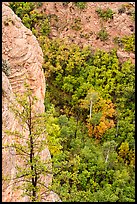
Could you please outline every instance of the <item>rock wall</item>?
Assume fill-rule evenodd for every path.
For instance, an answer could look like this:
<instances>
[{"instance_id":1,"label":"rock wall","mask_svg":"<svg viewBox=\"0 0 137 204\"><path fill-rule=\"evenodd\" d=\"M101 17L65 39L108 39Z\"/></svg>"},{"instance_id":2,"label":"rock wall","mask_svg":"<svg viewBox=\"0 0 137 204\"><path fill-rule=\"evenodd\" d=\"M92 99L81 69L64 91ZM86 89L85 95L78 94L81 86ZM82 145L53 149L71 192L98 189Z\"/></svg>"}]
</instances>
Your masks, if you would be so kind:
<instances>
[{"instance_id":1,"label":"rock wall","mask_svg":"<svg viewBox=\"0 0 137 204\"><path fill-rule=\"evenodd\" d=\"M5 130L9 129L13 131L16 130L22 131L22 127L12 113L9 108L10 103L13 103L14 99L14 93L24 93L24 82L26 82L30 85L33 95L39 98L35 107L36 111L40 113L44 112L45 83L45 79L44 74L42 69L43 55L42 51L35 37L30 30L25 27L21 22L21 19L17 17L13 11L8 7L8 2L3 2L2 5L2 58L9 62L10 68L10 73L7 77L3 71L2 76L2 138L2 143L3 147L2 154L2 173L7 175L11 178L13 178L15 174L15 167L18 161L18 158L15 153L13 149L8 149L4 148L5 143L11 144L14 139L10 136L5 133ZM2 183L2 202L25 202L29 201L27 197L21 197L21 190L14 190L14 186L9 179L9 182L6 181ZM55 193L51 191L50 195L45 195L45 200L50 201L58 201L59 199ZM50 159L50 152L46 146L42 156L44 159ZM49 174L44 180L47 185L51 184L52 180L52 175ZM25 132L25 133L27 137L27 132Z\"/></svg>"},{"instance_id":2,"label":"rock wall","mask_svg":"<svg viewBox=\"0 0 137 204\"><path fill-rule=\"evenodd\" d=\"M17 122L14 117L13 113L9 111L9 104L13 102L14 98L12 90L12 88L8 79L4 72L2 72L2 125L3 129L2 136L2 142L3 146L6 144L11 144L13 143L13 139L12 138L7 136L4 132L5 128L6 130L8 129L13 131L17 126ZM11 180L14 177L15 173L15 151L11 152L11 149L7 149L3 148L2 153L2 176L7 175L5 176L10 176ZM10 202L13 193L12 188L13 187L11 181L3 181L2 184L2 188L3 198L2 196L3 201Z\"/></svg>"},{"instance_id":3,"label":"rock wall","mask_svg":"<svg viewBox=\"0 0 137 204\"><path fill-rule=\"evenodd\" d=\"M45 90L45 80L44 75L42 70L43 54L41 49L34 35L32 35L32 32L28 29L21 23L21 19L17 17L14 13L9 7L4 4L2 8L2 55L3 59L5 59L9 61L11 69L11 74L9 77L9 79L13 92L22 92L23 90L23 86L25 79L28 84L30 84L32 90L35 96L36 96L40 99L38 105L39 111L43 112L44 110L44 105L43 105Z\"/></svg>"}]
</instances>

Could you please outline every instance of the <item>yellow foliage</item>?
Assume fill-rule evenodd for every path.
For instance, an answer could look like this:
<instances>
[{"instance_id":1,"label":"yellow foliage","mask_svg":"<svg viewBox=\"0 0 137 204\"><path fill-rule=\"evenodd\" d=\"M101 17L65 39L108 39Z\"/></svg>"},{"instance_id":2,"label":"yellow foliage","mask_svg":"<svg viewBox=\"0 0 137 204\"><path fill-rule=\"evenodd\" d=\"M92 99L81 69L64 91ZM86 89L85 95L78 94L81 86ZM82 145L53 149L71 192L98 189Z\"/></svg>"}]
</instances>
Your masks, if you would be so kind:
<instances>
[{"instance_id":1,"label":"yellow foliage","mask_svg":"<svg viewBox=\"0 0 137 204\"><path fill-rule=\"evenodd\" d=\"M87 126L88 128L89 136L92 136L92 134L95 138L100 139L107 130L107 129L111 128L115 126L114 121L114 117L116 113L114 106L114 104L110 101L112 100L106 100L102 98L99 98L99 99L96 104L95 104L93 108L94 108L94 112L96 113L97 112L102 112L102 117L101 115L100 121L98 125L94 126L92 124L88 124ZM81 105L83 105L82 103Z\"/></svg>"},{"instance_id":2,"label":"yellow foliage","mask_svg":"<svg viewBox=\"0 0 137 204\"><path fill-rule=\"evenodd\" d=\"M122 156L120 157L125 158L129 151L129 146L128 142L123 142L120 147L119 149L120 151L119 152L119 156Z\"/></svg>"},{"instance_id":3,"label":"yellow foliage","mask_svg":"<svg viewBox=\"0 0 137 204\"><path fill-rule=\"evenodd\" d=\"M129 150L129 146L128 142L123 142L119 148L119 153L118 151L119 157L118 155L118 160L122 162L123 160L125 164L128 165L134 166L135 164L135 154L134 150L130 149Z\"/></svg>"}]
</instances>

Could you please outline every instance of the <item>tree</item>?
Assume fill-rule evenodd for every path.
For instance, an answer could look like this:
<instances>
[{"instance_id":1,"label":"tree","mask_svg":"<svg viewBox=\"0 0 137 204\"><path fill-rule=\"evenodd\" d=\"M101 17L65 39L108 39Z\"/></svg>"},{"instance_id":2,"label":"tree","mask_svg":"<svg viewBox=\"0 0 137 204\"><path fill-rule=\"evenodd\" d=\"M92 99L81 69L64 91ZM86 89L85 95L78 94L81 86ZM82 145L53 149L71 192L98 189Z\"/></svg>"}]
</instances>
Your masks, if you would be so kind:
<instances>
[{"instance_id":1,"label":"tree","mask_svg":"<svg viewBox=\"0 0 137 204\"><path fill-rule=\"evenodd\" d=\"M78 125L74 117L67 118L65 115L61 115L58 120L60 127L60 137L62 137L62 144L63 148L62 152L57 155L53 156L53 189L60 197L64 202L68 201L73 202L100 202L105 201L109 202L114 201L120 202L129 201L134 202L134 191L135 187L134 182L134 170L133 163L131 167L127 165L119 159L119 156L116 150L117 144L114 140L108 141L101 143L96 143L95 139L87 136L87 132L83 131L83 124L79 122ZM75 136L76 126L77 130L76 137Z\"/></svg>"},{"instance_id":2,"label":"tree","mask_svg":"<svg viewBox=\"0 0 137 204\"><path fill-rule=\"evenodd\" d=\"M134 103L135 95L135 66L129 60L123 63L118 58L116 49L106 52L102 50L93 51L92 47L87 47L81 48L75 44L69 44L60 39L50 39L47 37L50 31L50 25L47 16L36 12L31 6L29 2L25 3L14 3L13 8L22 19L24 24L37 34L38 40L43 51L44 57L43 69L44 69L46 81L45 108L47 116L47 120L45 125L49 136L50 149L53 165L53 186L55 190L60 196L62 201L81 202L95 202L99 201L110 202L130 202L134 201L134 176L135 154L135 108ZM134 34L120 39L120 43L126 51L135 52ZM97 12L100 17L106 20L113 18L113 12L109 9L103 10L97 9ZM56 141L60 145L60 140L63 147L61 152L58 151L62 146L55 146ZM76 2L77 6L83 7L83 2ZM56 119L53 115L52 111L55 111ZM32 8L29 11L28 7ZM42 23L44 21L44 28Z\"/></svg>"},{"instance_id":3,"label":"tree","mask_svg":"<svg viewBox=\"0 0 137 204\"><path fill-rule=\"evenodd\" d=\"M23 94L16 94L16 99L18 107L12 104L10 108L14 113L16 118L19 122L21 124L22 132L18 131L19 130L13 131L6 131L6 133L14 138L14 141L12 145L7 144L2 148L15 148L17 159L18 157L18 162L16 166L16 176L12 180L13 184L22 182L18 188L23 190L22 196L28 196L31 202L42 201L43 195L49 191L48 186L45 184L44 179L47 174L51 174L51 162L49 158L43 158L47 155L43 155L47 146L47 140L46 136L47 136L45 123L46 121L45 113L38 114L36 110L36 106L37 98L33 96L31 91L28 85L25 85L27 91Z\"/></svg>"},{"instance_id":4,"label":"tree","mask_svg":"<svg viewBox=\"0 0 137 204\"><path fill-rule=\"evenodd\" d=\"M22 19L22 23L28 28L31 30L32 30L33 34L37 37L40 35L48 35L50 32L50 23L49 19L47 15L43 13L43 14L39 12L37 8L41 5L42 5L42 2L38 2L40 3L39 6L37 2L10 2L10 4L9 4L12 10Z\"/></svg>"},{"instance_id":5,"label":"tree","mask_svg":"<svg viewBox=\"0 0 137 204\"><path fill-rule=\"evenodd\" d=\"M88 92L87 97L86 95L85 99L81 99L81 107L86 108L87 108L87 106L91 107L89 109L89 117L91 120L92 113L93 103L97 100L98 94L96 91L92 90L92 87Z\"/></svg>"}]
</instances>

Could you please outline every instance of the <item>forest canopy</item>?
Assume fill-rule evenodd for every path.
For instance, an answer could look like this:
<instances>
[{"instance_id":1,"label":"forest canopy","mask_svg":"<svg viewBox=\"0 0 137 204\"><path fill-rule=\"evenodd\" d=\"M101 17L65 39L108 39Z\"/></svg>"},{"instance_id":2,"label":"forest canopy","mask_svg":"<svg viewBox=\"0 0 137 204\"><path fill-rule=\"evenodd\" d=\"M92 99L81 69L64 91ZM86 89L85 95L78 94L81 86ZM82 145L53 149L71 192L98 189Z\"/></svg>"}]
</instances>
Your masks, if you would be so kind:
<instances>
[{"instance_id":1,"label":"forest canopy","mask_svg":"<svg viewBox=\"0 0 137 204\"><path fill-rule=\"evenodd\" d=\"M35 2L11 2L10 6L13 10L22 20L25 26L30 29L37 38L42 49L44 57L43 69L46 81L45 104L45 113L50 116L45 125L49 134L49 148L51 153L53 170L53 181L52 188L58 194L62 201L79 202L135 202L135 65L129 60L121 62L118 57L116 48L108 52L99 49L95 50L90 46L80 48L76 43L70 44L63 40L49 38L50 29L50 17L45 14L40 14L36 8L42 5ZM122 38L122 42L126 51L134 50L133 40L134 34L131 38ZM85 8L85 4L80 4L77 1L77 6ZM58 151L57 145L60 147Z\"/></svg>"}]
</instances>

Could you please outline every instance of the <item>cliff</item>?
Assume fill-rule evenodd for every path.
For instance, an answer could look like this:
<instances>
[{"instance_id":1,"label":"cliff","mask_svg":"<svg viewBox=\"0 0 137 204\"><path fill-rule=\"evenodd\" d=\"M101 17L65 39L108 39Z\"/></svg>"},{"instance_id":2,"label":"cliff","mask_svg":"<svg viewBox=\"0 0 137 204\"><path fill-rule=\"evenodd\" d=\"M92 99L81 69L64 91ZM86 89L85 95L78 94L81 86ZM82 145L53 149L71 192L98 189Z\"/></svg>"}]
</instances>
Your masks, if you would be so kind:
<instances>
[{"instance_id":1,"label":"cliff","mask_svg":"<svg viewBox=\"0 0 137 204\"><path fill-rule=\"evenodd\" d=\"M40 113L44 112L45 83L45 79L44 74L42 69L43 55L42 51L36 39L32 34L32 32L28 29L21 23L21 19L16 16L12 10L8 7L8 3L3 3L2 6L2 58L4 62L9 64L8 67L8 73L3 68L2 77L2 132L2 143L3 147L2 153L2 172L7 175L13 178L15 174L15 166L19 160L15 153L14 149L8 149L4 148L5 143L12 144L13 140L12 136L8 136L5 132L5 130L9 129L13 131L16 130L22 131L22 128L19 122L9 108L10 104L14 101L14 93L24 93L24 82L26 82L30 85L33 95L39 98L35 107L36 111ZM21 202L25 202L29 201L27 197L21 197L21 190L15 190L15 186L10 182L3 181L2 186L2 202L14 202L18 201ZM59 200L58 196L52 191L49 195L45 195L44 201L55 201ZM46 178L43 178L47 186L52 183L52 175L48 174ZM50 153L47 146L43 154L43 159L50 159ZM26 135L27 138L27 132L24 131Z\"/></svg>"}]
</instances>

